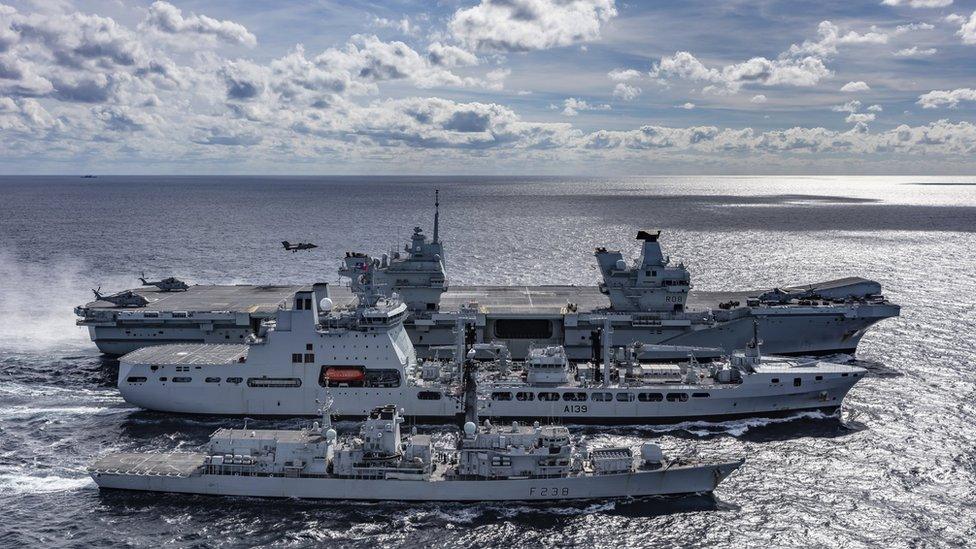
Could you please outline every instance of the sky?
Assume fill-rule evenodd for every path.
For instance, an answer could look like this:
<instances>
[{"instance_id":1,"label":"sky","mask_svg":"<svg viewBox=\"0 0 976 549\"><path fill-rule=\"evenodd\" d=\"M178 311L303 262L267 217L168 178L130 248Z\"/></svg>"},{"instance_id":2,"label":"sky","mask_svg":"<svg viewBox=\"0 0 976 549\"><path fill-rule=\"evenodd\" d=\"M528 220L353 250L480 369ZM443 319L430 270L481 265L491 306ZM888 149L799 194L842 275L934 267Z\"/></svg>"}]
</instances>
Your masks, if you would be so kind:
<instances>
[{"instance_id":1,"label":"sky","mask_svg":"<svg viewBox=\"0 0 976 549\"><path fill-rule=\"evenodd\" d=\"M557 0L219 1L0 1L0 174L505 174L642 175L671 174L976 174L976 0L674 1Z\"/></svg>"}]
</instances>

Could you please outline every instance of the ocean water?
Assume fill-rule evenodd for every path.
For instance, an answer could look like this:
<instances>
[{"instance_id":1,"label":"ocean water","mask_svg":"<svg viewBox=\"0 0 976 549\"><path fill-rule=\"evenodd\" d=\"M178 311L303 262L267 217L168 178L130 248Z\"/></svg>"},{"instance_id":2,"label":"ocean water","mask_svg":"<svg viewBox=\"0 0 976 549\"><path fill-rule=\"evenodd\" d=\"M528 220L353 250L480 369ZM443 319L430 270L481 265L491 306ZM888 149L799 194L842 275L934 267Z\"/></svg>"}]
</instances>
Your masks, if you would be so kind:
<instances>
[{"instance_id":1,"label":"ocean water","mask_svg":"<svg viewBox=\"0 0 976 549\"><path fill-rule=\"evenodd\" d=\"M0 177L0 547L321 545L375 547L621 546L922 547L972 546L976 528L976 178L737 177L555 178L294 177ZM713 290L767 287L857 274L879 280L890 298L903 306L902 316L876 325L864 338L856 358L873 373L852 390L839 416L803 414L787 419L604 428L574 427L574 436L584 443L635 445L652 438L670 453L747 459L747 463L711 496L556 505L356 504L111 493L100 494L84 472L87 462L104 452L195 448L217 427L237 425L236 419L178 417L138 411L121 400L114 387L117 363L101 356L75 322L71 308L90 299L92 287L110 291L136 286L139 272L155 277L174 275L199 283L335 281L341 252L354 249L379 254L407 239L414 225L430 228L434 188L441 190L441 231L451 283L596 283L592 247L606 246L637 254L637 228L664 228L666 253L689 266L695 288ZM280 250L280 240L316 242L318 250L294 254ZM292 427L298 419L254 423ZM432 428L440 439L450 437L443 427Z\"/></svg>"}]
</instances>

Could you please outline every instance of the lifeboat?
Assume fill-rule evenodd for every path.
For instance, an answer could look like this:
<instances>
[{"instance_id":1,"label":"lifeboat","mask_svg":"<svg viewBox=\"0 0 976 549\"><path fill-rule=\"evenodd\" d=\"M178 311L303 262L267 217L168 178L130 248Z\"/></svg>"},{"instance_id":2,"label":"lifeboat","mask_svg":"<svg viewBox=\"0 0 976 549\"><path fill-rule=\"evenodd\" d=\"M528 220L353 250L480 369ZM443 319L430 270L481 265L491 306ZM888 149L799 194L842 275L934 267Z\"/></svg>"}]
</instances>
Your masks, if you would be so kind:
<instances>
[{"instance_id":1,"label":"lifeboat","mask_svg":"<svg viewBox=\"0 0 976 549\"><path fill-rule=\"evenodd\" d=\"M345 383L361 381L365 378L364 372L361 368L351 367L329 367L326 372L326 377L330 382Z\"/></svg>"}]
</instances>

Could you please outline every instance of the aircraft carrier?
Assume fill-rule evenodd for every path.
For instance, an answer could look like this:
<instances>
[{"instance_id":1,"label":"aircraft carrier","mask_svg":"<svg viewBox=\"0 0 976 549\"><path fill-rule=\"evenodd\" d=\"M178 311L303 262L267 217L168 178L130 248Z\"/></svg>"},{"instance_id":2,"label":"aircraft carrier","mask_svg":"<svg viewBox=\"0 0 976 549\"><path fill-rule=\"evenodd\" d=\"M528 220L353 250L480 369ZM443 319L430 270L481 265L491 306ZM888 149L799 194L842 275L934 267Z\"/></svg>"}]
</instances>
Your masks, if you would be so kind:
<instances>
[{"instance_id":1,"label":"aircraft carrier","mask_svg":"<svg viewBox=\"0 0 976 549\"><path fill-rule=\"evenodd\" d=\"M348 252L339 273L350 281L350 287L329 286L336 307L352 306L368 269L373 286L398 295L412 312L405 325L419 355L428 357L453 344L458 315L466 315L476 341L505 343L515 359L526 358L530 345L563 345L570 360L590 360L594 336L608 318L612 324L615 347L636 343L719 348L727 352L746 347L757 320L767 354L816 356L842 353L853 354L866 330L878 321L899 315L900 307L884 298L880 283L857 277L787 287L733 292L693 291L688 270L682 264L673 265L660 249L660 231L639 231L636 236L642 247L639 258L628 264L621 252L597 248L594 253L604 281L598 286L448 286L443 247L438 234L439 218L435 212L433 237L429 239L418 226L403 251L374 258L364 253ZM241 342L279 309L293 306L294 293L311 290L315 284L301 285L193 285L180 292L166 285L130 289L74 308L80 325L88 327L92 340L103 353L118 356L149 345L176 343L218 343Z\"/></svg>"}]
</instances>

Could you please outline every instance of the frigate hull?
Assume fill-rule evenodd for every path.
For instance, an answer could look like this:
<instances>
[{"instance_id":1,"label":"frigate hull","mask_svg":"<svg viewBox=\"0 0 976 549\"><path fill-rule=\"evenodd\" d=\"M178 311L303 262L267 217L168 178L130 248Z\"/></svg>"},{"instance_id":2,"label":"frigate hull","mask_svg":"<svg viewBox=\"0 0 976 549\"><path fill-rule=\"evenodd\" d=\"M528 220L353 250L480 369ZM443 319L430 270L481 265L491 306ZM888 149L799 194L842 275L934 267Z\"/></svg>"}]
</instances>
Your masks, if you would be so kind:
<instances>
[{"instance_id":1,"label":"frigate hull","mask_svg":"<svg viewBox=\"0 0 976 549\"><path fill-rule=\"evenodd\" d=\"M181 476L177 474L133 474L92 471L92 478L100 488L158 492L229 496L346 500L430 502L493 502L512 501L543 502L621 498L713 492L718 484L743 463L737 461L716 464L670 467L654 470L605 475L493 480L424 480L356 479L196 474ZM201 453L199 466L203 468L203 457ZM96 464L96 468L108 466Z\"/></svg>"}]
</instances>

